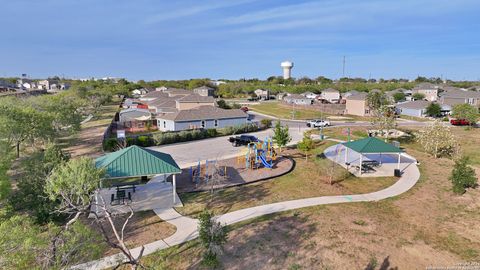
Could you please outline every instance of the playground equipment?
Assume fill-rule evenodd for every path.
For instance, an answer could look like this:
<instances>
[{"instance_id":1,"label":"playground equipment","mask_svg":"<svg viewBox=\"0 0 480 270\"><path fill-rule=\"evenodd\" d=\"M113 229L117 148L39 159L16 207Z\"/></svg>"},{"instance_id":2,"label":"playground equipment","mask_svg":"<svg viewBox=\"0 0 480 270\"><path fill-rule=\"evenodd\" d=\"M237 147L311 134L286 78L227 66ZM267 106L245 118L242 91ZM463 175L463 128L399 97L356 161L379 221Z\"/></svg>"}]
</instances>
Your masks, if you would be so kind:
<instances>
[{"instance_id":1,"label":"playground equipment","mask_svg":"<svg viewBox=\"0 0 480 270\"><path fill-rule=\"evenodd\" d=\"M223 181L227 180L227 170L226 166L219 166L217 160L206 160L204 166L201 166L201 163L199 159L197 166L190 166L190 177L193 183L197 185L203 181L206 185L210 181L214 182Z\"/></svg>"},{"instance_id":2,"label":"playground equipment","mask_svg":"<svg viewBox=\"0 0 480 270\"><path fill-rule=\"evenodd\" d=\"M258 168L262 164L266 168L273 168L273 161L276 160L276 153L273 147L273 143L272 138L268 137L262 142L256 142L258 143L253 142L249 143L248 146L247 151L245 155L245 167L251 169Z\"/></svg>"}]
</instances>

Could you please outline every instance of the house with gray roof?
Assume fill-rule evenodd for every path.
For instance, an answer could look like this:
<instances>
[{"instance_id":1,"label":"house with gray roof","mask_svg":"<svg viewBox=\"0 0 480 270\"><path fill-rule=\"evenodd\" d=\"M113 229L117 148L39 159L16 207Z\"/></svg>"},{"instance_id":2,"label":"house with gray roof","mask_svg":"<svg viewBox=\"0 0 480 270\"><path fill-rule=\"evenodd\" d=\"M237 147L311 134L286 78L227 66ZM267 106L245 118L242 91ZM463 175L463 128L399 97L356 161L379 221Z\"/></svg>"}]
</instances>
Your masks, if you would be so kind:
<instances>
[{"instance_id":1,"label":"house with gray roof","mask_svg":"<svg viewBox=\"0 0 480 270\"><path fill-rule=\"evenodd\" d=\"M469 91L465 90L451 89L452 90L441 93L440 98L439 100L441 104L452 106L452 107L459 104L469 104L473 106L478 107L480 108L480 92L476 91Z\"/></svg>"},{"instance_id":2,"label":"house with gray roof","mask_svg":"<svg viewBox=\"0 0 480 270\"><path fill-rule=\"evenodd\" d=\"M226 128L225 127L242 125L247 123L248 115L244 112L242 110L236 109L227 110L212 106L201 106L192 109L184 110L179 110L173 113L169 113L157 114L156 118L159 130L164 131L178 131L194 129Z\"/></svg>"},{"instance_id":3,"label":"house with gray roof","mask_svg":"<svg viewBox=\"0 0 480 270\"><path fill-rule=\"evenodd\" d=\"M438 100L439 87L431 83L421 83L417 85L412 89L412 94L416 94L417 93L422 94L424 95L426 100L430 101L434 101Z\"/></svg>"},{"instance_id":4,"label":"house with gray roof","mask_svg":"<svg viewBox=\"0 0 480 270\"><path fill-rule=\"evenodd\" d=\"M215 94L215 89L211 87L206 86L203 86L193 89L193 92L201 96L206 96L213 97Z\"/></svg>"},{"instance_id":5,"label":"house with gray roof","mask_svg":"<svg viewBox=\"0 0 480 270\"><path fill-rule=\"evenodd\" d=\"M431 102L430 101L422 100L416 100L414 101L409 101L401 103L396 104L395 106L395 110L397 114L417 117L425 117L426 113L426 108L428 107Z\"/></svg>"}]
</instances>

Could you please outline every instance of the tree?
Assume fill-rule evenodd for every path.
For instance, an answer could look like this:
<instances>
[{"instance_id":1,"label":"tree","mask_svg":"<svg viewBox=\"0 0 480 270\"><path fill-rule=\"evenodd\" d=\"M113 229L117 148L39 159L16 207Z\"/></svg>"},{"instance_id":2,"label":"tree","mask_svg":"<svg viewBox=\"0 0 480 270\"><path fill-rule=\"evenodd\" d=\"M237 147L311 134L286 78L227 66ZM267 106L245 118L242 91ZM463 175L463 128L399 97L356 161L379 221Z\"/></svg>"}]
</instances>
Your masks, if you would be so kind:
<instances>
[{"instance_id":1,"label":"tree","mask_svg":"<svg viewBox=\"0 0 480 270\"><path fill-rule=\"evenodd\" d=\"M458 194L462 194L466 192L466 188L474 188L477 184L477 178L474 169L468 166L469 158L464 156L455 161L454 169L453 167L450 177L451 182L452 180L453 188L453 192Z\"/></svg>"},{"instance_id":2,"label":"tree","mask_svg":"<svg viewBox=\"0 0 480 270\"><path fill-rule=\"evenodd\" d=\"M49 143L44 151L40 151L33 154L21 162L21 166L23 173L17 183L17 189L9 199L9 203L14 210L24 210L34 215L37 223L44 224L50 221L58 220L59 216L53 212L57 205L56 201L49 200L45 190L46 180L54 168L68 161L69 156L65 153L56 145Z\"/></svg>"},{"instance_id":3,"label":"tree","mask_svg":"<svg viewBox=\"0 0 480 270\"><path fill-rule=\"evenodd\" d=\"M36 110L28 104L17 99L15 99L8 102L0 103L0 136L6 139L9 145L11 145L16 148L17 158L20 154L20 147L22 144L29 143L33 144L37 139L46 139L53 136L52 118L50 114Z\"/></svg>"},{"instance_id":4,"label":"tree","mask_svg":"<svg viewBox=\"0 0 480 270\"><path fill-rule=\"evenodd\" d=\"M43 227L36 224L28 217L24 215L15 215L0 220L0 254L0 269L64 269L68 266L82 262L86 259L98 257L101 253L103 248L97 240L98 235L80 222L73 225L70 231L63 231L57 226L53 224ZM55 247L51 245L51 239L54 237L60 240Z\"/></svg>"},{"instance_id":5,"label":"tree","mask_svg":"<svg viewBox=\"0 0 480 270\"><path fill-rule=\"evenodd\" d=\"M437 117L441 116L441 106L439 104L432 102L427 106L426 110L426 114L431 117Z\"/></svg>"},{"instance_id":6,"label":"tree","mask_svg":"<svg viewBox=\"0 0 480 270\"><path fill-rule=\"evenodd\" d=\"M421 93L414 93L412 96L413 100L423 100L425 97L425 95Z\"/></svg>"},{"instance_id":7,"label":"tree","mask_svg":"<svg viewBox=\"0 0 480 270\"><path fill-rule=\"evenodd\" d=\"M262 127L266 128L270 128L272 125L272 120L267 118L264 118L260 120L260 122L262 126Z\"/></svg>"},{"instance_id":8,"label":"tree","mask_svg":"<svg viewBox=\"0 0 480 270\"><path fill-rule=\"evenodd\" d=\"M124 264L130 264L133 270L142 265L139 261L143 254L143 248L136 258L127 247L124 240L126 226L133 215L133 211L130 206L130 213L123 223L121 229L117 229L114 220L118 214L108 208L102 196L96 196L96 194L100 181L104 174L104 170L96 168L93 161L91 159L83 157L83 158L71 160L55 168L47 181L46 192L51 200L59 200L58 212L70 215L72 218L65 224L65 230L68 230L70 225L75 223L81 215L85 215L92 214L95 218L96 223L100 229L106 243L110 246L120 250L127 259ZM111 239L105 225L106 223L113 232L115 240ZM99 198L99 201L95 201L95 197ZM52 241L56 243L57 239Z\"/></svg>"},{"instance_id":9,"label":"tree","mask_svg":"<svg viewBox=\"0 0 480 270\"><path fill-rule=\"evenodd\" d=\"M405 94L402 92L398 92L394 94L393 93L393 98L396 103L400 102L401 101L405 100Z\"/></svg>"},{"instance_id":10,"label":"tree","mask_svg":"<svg viewBox=\"0 0 480 270\"><path fill-rule=\"evenodd\" d=\"M425 127L419 131L416 135L416 139L420 144L426 152L432 155L436 158L443 157L453 157L458 151L458 147L457 140L451 132L450 127L437 120L430 125Z\"/></svg>"},{"instance_id":11,"label":"tree","mask_svg":"<svg viewBox=\"0 0 480 270\"><path fill-rule=\"evenodd\" d=\"M228 236L226 228L221 226L221 224L214 219L212 213L206 210L204 210L199 217L199 237L201 242L204 249L202 264L208 267L215 268L219 265L218 256L223 253L223 246L226 242Z\"/></svg>"},{"instance_id":12,"label":"tree","mask_svg":"<svg viewBox=\"0 0 480 270\"><path fill-rule=\"evenodd\" d=\"M463 119L467 120L470 124L471 125L475 125L478 120L479 120L480 116L478 109L468 104L458 104L453 107L452 112L452 116L458 119Z\"/></svg>"},{"instance_id":13,"label":"tree","mask_svg":"<svg viewBox=\"0 0 480 270\"><path fill-rule=\"evenodd\" d=\"M218 101L217 99L217 104L219 108L226 109L231 109L231 108L226 102L224 99L219 99Z\"/></svg>"},{"instance_id":14,"label":"tree","mask_svg":"<svg viewBox=\"0 0 480 270\"><path fill-rule=\"evenodd\" d=\"M313 140L312 140L309 132L304 132L302 141L301 141L297 144L297 148L305 153L305 158L308 162L308 152L313 149L315 148L315 144Z\"/></svg>"},{"instance_id":15,"label":"tree","mask_svg":"<svg viewBox=\"0 0 480 270\"><path fill-rule=\"evenodd\" d=\"M277 121L274 128L274 134L273 139L275 143L279 146L281 153L282 147L283 147L287 145L292 139L289 133L289 130L288 125L282 126L280 122L281 121Z\"/></svg>"},{"instance_id":16,"label":"tree","mask_svg":"<svg viewBox=\"0 0 480 270\"><path fill-rule=\"evenodd\" d=\"M383 106L388 104L388 101L386 97L382 92L378 91L373 91L369 92L366 99L368 107L373 110L378 110Z\"/></svg>"}]
</instances>

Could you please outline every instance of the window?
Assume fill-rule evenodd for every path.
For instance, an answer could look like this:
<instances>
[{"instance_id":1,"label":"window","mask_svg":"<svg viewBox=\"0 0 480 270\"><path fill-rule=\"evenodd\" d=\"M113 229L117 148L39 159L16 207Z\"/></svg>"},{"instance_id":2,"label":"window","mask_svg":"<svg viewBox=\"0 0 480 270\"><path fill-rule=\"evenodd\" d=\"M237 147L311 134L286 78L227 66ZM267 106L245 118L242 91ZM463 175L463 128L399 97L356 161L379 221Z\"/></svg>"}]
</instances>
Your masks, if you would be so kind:
<instances>
[{"instance_id":1,"label":"window","mask_svg":"<svg viewBox=\"0 0 480 270\"><path fill-rule=\"evenodd\" d=\"M214 127L218 127L218 120L215 119L214 122Z\"/></svg>"},{"instance_id":2,"label":"window","mask_svg":"<svg viewBox=\"0 0 480 270\"><path fill-rule=\"evenodd\" d=\"M201 127L204 128L205 128L205 126L206 124L204 120L202 120L201 123Z\"/></svg>"},{"instance_id":3,"label":"window","mask_svg":"<svg viewBox=\"0 0 480 270\"><path fill-rule=\"evenodd\" d=\"M474 105L474 98L468 98L468 104L473 105Z\"/></svg>"},{"instance_id":4,"label":"window","mask_svg":"<svg viewBox=\"0 0 480 270\"><path fill-rule=\"evenodd\" d=\"M369 114L370 112L370 110L369 109L365 109L365 114Z\"/></svg>"},{"instance_id":5,"label":"window","mask_svg":"<svg viewBox=\"0 0 480 270\"><path fill-rule=\"evenodd\" d=\"M163 121L163 128L166 128L166 121Z\"/></svg>"}]
</instances>

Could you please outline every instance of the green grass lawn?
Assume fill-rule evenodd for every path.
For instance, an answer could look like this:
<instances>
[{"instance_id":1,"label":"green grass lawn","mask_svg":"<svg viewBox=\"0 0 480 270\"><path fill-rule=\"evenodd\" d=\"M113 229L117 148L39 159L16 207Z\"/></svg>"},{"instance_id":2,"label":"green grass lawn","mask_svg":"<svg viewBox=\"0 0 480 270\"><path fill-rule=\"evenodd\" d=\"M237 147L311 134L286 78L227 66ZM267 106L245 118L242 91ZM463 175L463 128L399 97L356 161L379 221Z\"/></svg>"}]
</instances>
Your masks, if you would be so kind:
<instances>
[{"instance_id":1,"label":"green grass lawn","mask_svg":"<svg viewBox=\"0 0 480 270\"><path fill-rule=\"evenodd\" d=\"M326 117L329 115L319 112L320 111L308 110L299 108L299 106L295 106L295 113L293 116L292 111L293 107L289 107L284 105L282 105L278 102L264 102L257 105L253 105L247 106L254 111L265 114L280 118L289 119L295 119L299 120L314 119L319 118Z\"/></svg>"}]
</instances>

